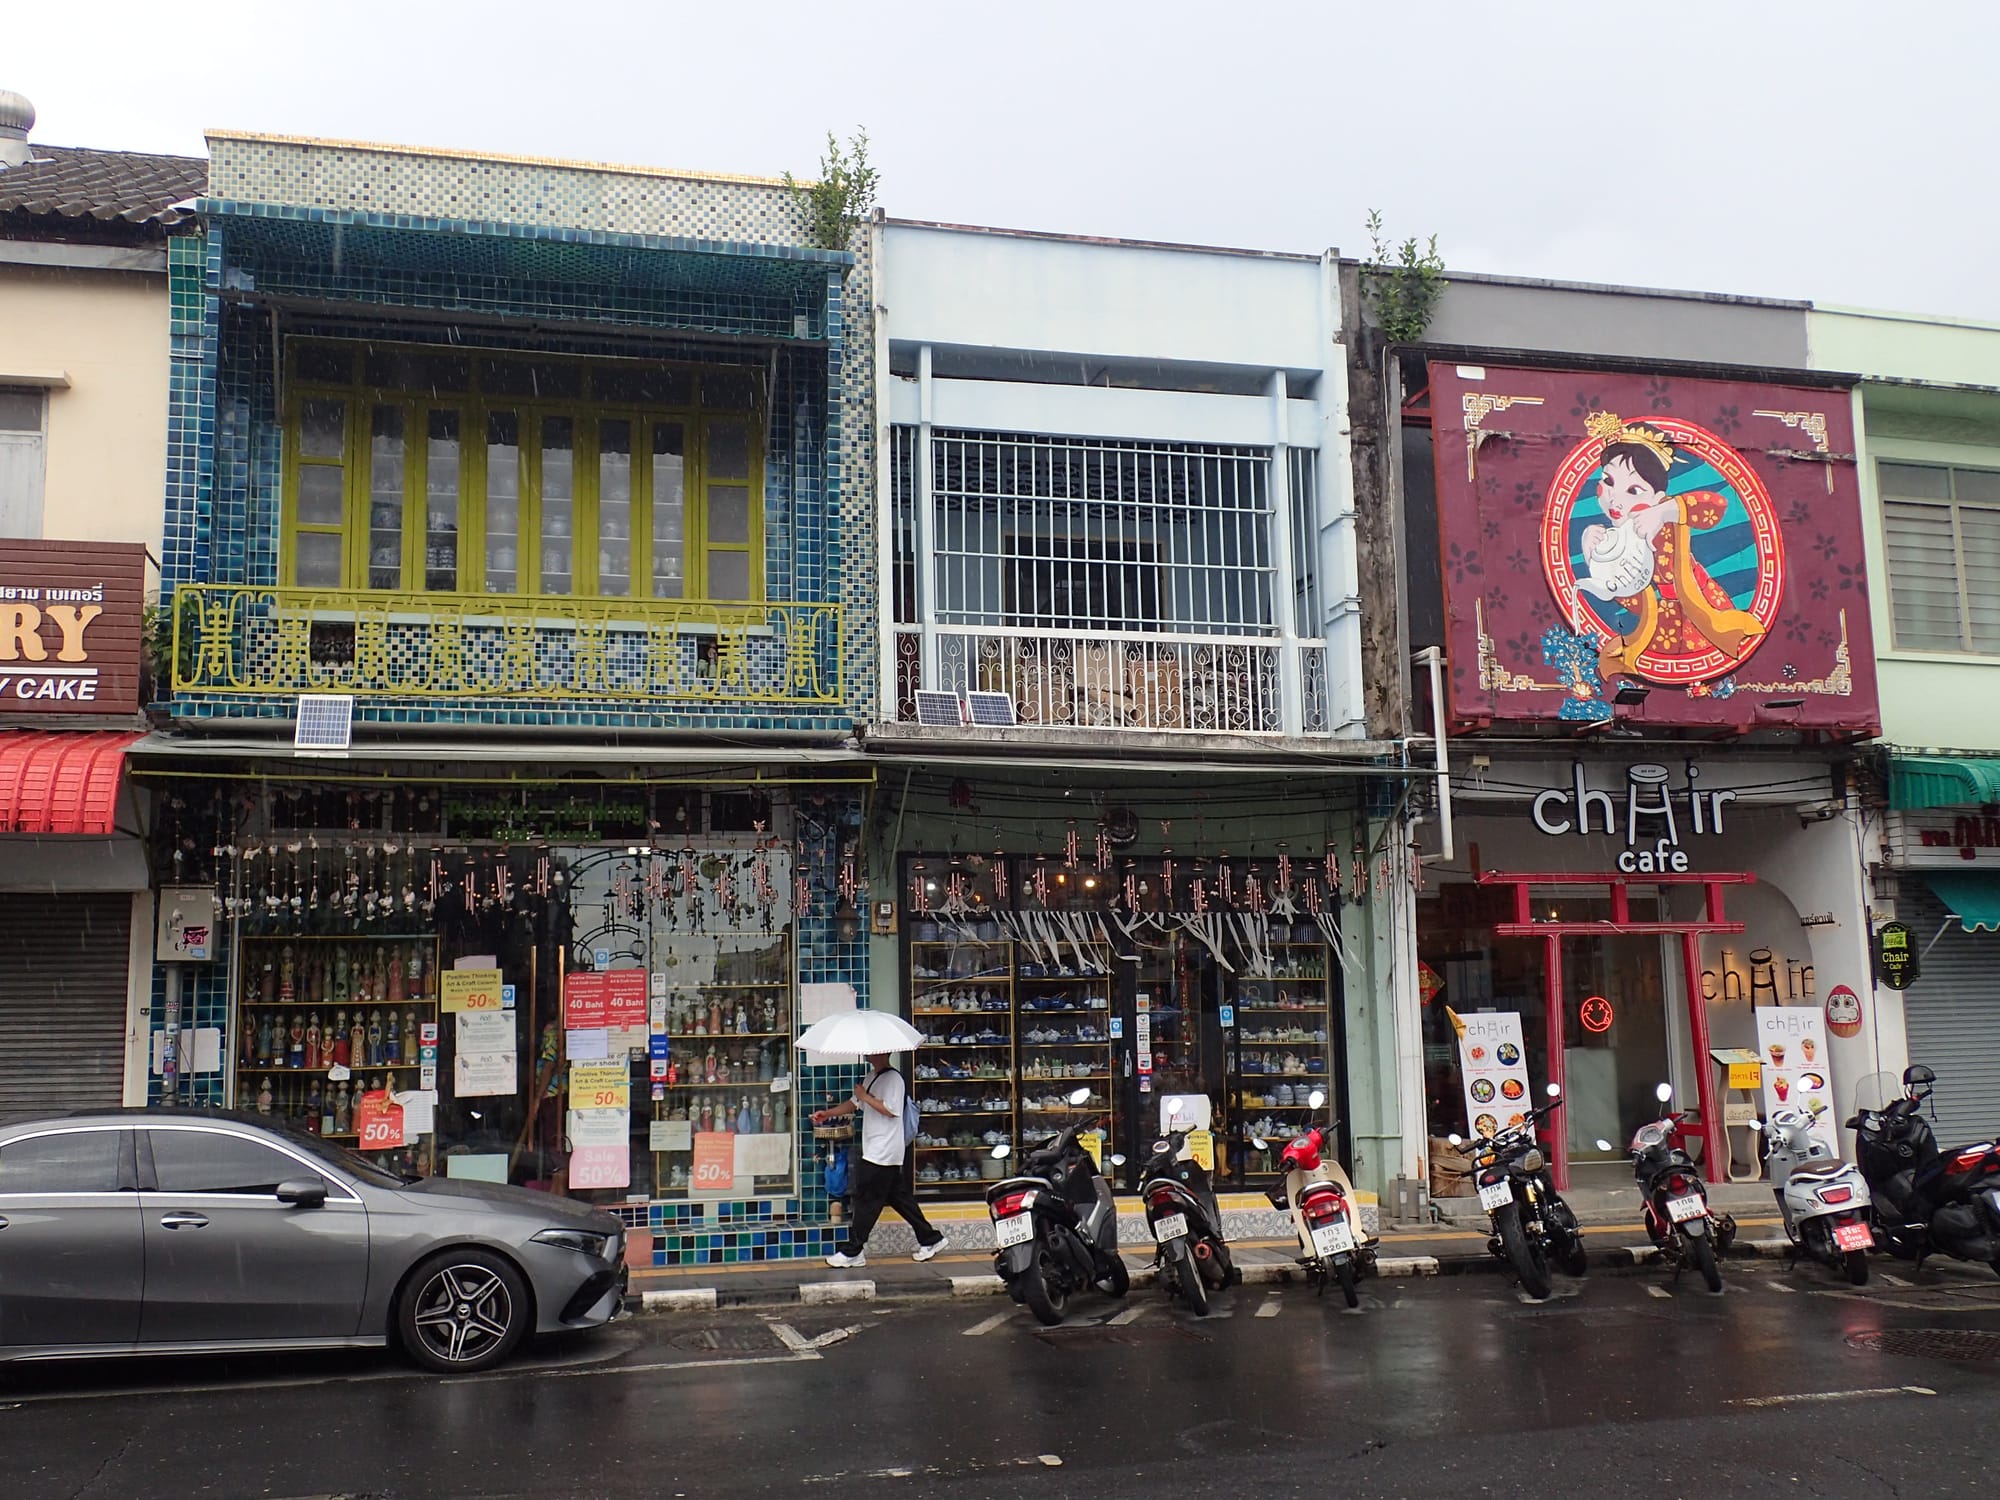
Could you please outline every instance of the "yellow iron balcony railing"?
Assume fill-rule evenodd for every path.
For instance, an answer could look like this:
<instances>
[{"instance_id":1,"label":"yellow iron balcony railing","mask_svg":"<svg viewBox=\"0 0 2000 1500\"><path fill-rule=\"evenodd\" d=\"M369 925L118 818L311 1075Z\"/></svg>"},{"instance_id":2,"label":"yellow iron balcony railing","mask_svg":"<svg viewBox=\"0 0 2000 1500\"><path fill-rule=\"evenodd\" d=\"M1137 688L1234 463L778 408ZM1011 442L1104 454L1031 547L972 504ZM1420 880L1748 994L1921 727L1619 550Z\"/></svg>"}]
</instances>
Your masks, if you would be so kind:
<instances>
[{"instance_id":1,"label":"yellow iron balcony railing","mask_svg":"<svg viewBox=\"0 0 2000 1500\"><path fill-rule=\"evenodd\" d=\"M842 702L843 612L833 603L745 603L533 596L420 594L184 583L172 593L173 687L177 694L282 694L326 691L366 697L505 698L538 702L673 700L776 706L829 706Z\"/></svg>"}]
</instances>

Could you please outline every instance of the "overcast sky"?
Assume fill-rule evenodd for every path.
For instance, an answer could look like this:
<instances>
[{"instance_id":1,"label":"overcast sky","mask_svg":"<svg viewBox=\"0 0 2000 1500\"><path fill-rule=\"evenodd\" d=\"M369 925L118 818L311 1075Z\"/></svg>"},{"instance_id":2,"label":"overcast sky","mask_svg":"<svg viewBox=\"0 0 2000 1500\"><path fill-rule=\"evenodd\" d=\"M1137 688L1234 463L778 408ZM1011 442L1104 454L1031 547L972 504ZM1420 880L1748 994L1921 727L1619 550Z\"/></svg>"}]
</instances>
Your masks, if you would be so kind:
<instances>
[{"instance_id":1,"label":"overcast sky","mask_svg":"<svg viewBox=\"0 0 2000 1500\"><path fill-rule=\"evenodd\" d=\"M1366 252L1366 210L1379 207L1395 233L1435 234L1452 269L1780 296L1999 319L2000 3L1737 0L1733 3L1294 4L1006 0L857 3L446 3L232 4L206 9L77 0L13 8L0 41L0 82L35 101L42 143L197 153L210 126L766 174L812 172L826 129L870 131L887 211L905 217L1288 250Z\"/></svg>"}]
</instances>

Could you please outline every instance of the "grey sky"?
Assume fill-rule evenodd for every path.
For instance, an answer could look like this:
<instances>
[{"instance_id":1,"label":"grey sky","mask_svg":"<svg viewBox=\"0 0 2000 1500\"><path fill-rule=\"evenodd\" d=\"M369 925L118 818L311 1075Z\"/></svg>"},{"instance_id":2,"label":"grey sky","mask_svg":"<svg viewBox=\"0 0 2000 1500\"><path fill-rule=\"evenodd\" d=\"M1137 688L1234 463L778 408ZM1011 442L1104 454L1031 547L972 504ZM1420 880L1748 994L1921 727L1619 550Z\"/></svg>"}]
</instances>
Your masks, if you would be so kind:
<instances>
[{"instance_id":1,"label":"grey sky","mask_svg":"<svg viewBox=\"0 0 2000 1500\"><path fill-rule=\"evenodd\" d=\"M1397 233L1435 233L1453 269L1664 285L2000 319L2000 202L1989 188L2000 138L2000 4L1984 3L1685 3L1393 4L987 3L553 3L239 4L209 11L83 2L18 8L0 50L0 83L34 99L44 143L192 152L211 125L765 174L812 171L825 129L869 128L888 210L899 216L1279 249L1366 251L1362 220L1373 205Z\"/></svg>"}]
</instances>

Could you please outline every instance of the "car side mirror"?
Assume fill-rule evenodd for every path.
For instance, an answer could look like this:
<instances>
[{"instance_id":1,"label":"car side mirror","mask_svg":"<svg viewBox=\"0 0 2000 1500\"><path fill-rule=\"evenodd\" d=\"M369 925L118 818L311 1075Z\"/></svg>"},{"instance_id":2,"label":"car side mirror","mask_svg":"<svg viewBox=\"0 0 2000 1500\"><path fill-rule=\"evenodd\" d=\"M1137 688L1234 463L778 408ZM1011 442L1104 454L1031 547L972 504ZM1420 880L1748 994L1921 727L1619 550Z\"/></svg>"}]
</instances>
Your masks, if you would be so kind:
<instances>
[{"instance_id":1,"label":"car side mirror","mask_svg":"<svg viewBox=\"0 0 2000 1500\"><path fill-rule=\"evenodd\" d=\"M323 1205L328 1197L325 1182L317 1179L300 1179L281 1183L275 1189L275 1196L280 1203L299 1208L317 1208Z\"/></svg>"}]
</instances>

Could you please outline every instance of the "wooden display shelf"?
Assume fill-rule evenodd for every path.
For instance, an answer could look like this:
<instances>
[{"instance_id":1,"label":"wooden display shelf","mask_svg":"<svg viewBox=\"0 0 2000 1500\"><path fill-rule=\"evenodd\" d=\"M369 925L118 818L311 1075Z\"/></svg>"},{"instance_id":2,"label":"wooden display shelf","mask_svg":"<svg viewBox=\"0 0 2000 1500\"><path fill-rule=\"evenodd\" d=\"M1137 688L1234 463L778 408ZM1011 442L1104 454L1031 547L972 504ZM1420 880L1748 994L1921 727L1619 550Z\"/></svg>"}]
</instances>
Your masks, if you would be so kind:
<instances>
[{"instance_id":1,"label":"wooden display shelf","mask_svg":"<svg viewBox=\"0 0 2000 1500\"><path fill-rule=\"evenodd\" d=\"M254 1011L270 1009L316 1009L324 1011L359 1008L366 1010L402 1006L435 1006L435 995L406 996L395 1001L384 998L359 1000L352 997L344 1000L264 1000L248 995L240 997L239 1008Z\"/></svg>"},{"instance_id":2,"label":"wooden display shelf","mask_svg":"<svg viewBox=\"0 0 2000 1500\"><path fill-rule=\"evenodd\" d=\"M775 1032L725 1032L665 1033L670 1040L695 1041L735 1041L788 1038L792 1033L779 1031Z\"/></svg>"},{"instance_id":3,"label":"wooden display shelf","mask_svg":"<svg viewBox=\"0 0 2000 1500\"><path fill-rule=\"evenodd\" d=\"M738 1080L660 1083L661 1087L676 1090L692 1090L713 1091L739 1089L771 1091L771 1086L776 1080ZM789 1088L781 1092L790 1092Z\"/></svg>"},{"instance_id":4,"label":"wooden display shelf","mask_svg":"<svg viewBox=\"0 0 2000 1500\"><path fill-rule=\"evenodd\" d=\"M418 1062L402 1062L327 1064L316 1067L292 1067L284 1063L248 1061L238 1063L239 1071L276 1076L306 1076L328 1073L334 1066L345 1067L350 1073L365 1072L415 1070L424 1066Z\"/></svg>"},{"instance_id":5,"label":"wooden display shelf","mask_svg":"<svg viewBox=\"0 0 2000 1500\"><path fill-rule=\"evenodd\" d=\"M743 981L690 980L668 985L669 993L676 990L685 991L712 989L768 989L785 990L791 987L788 981L763 981L751 982Z\"/></svg>"},{"instance_id":6,"label":"wooden display shelf","mask_svg":"<svg viewBox=\"0 0 2000 1500\"><path fill-rule=\"evenodd\" d=\"M1247 1081L1253 1079L1324 1079L1327 1075L1321 1073L1301 1072L1244 1072L1237 1075L1240 1079Z\"/></svg>"}]
</instances>

